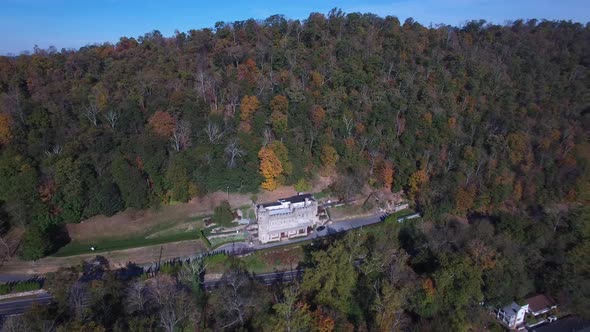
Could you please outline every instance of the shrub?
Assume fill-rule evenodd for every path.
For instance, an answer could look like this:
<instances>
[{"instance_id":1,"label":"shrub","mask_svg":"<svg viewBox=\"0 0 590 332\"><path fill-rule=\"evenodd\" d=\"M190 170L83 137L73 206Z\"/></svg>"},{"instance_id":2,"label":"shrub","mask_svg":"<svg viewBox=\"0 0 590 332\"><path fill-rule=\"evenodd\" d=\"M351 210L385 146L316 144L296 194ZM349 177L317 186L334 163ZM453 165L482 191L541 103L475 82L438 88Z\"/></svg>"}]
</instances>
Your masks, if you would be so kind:
<instances>
[{"instance_id":1,"label":"shrub","mask_svg":"<svg viewBox=\"0 0 590 332\"><path fill-rule=\"evenodd\" d=\"M9 293L11 288L9 284L0 284L0 295L4 295Z\"/></svg>"},{"instance_id":2,"label":"shrub","mask_svg":"<svg viewBox=\"0 0 590 332\"><path fill-rule=\"evenodd\" d=\"M231 208L228 202L226 201L225 201L215 208L213 218L212 216L212 221L218 225L224 226L228 226L232 221L234 218L234 216L231 210Z\"/></svg>"},{"instance_id":3,"label":"shrub","mask_svg":"<svg viewBox=\"0 0 590 332\"><path fill-rule=\"evenodd\" d=\"M24 282L20 282L13 285L12 290L13 293L32 291L40 289L41 287L39 283L34 281L28 281Z\"/></svg>"},{"instance_id":4,"label":"shrub","mask_svg":"<svg viewBox=\"0 0 590 332\"><path fill-rule=\"evenodd\" d=\"M32 291L40 289L41 287L40 283L35 281L26 281L22 282L19 282L11 284L11 283L0 284L0 295L3 295L11 293L16 293Z\"/></svg>"},{"instance_id":5,"label":"shrub","mask_svg":"<svg viewBox=\"0 0 590 332\"><path fill-rule=\"evenodd\" d=\"M42 230L39 227L31 226L25 233L22 244L22 248L20 252L20 257L25 260L36 260L45 256L50 249L51 245L46 231Z\"/></svg>"},{"instance_id":6,"label":"shrub","mask_svg":"<svg viewBox=\"0 0 590 332\"><path fill-rule=\"evenodd\" d=\"M169 263L165 263L161 266L160 271L160 272L165 274L176 275L180 269L181 267L181 265L179 264Z\"/></svg>"},{"instance_id":7,"label":"shrub","mask_svg":"<svg viewBox=\"0 0 590 332\"><path fill-rule=\"evenodd\" d=\"M303 178L301 178L295 183L294 187L297 192L307 192L311 190L311 184Z\"/></svg>"}]
</instances>

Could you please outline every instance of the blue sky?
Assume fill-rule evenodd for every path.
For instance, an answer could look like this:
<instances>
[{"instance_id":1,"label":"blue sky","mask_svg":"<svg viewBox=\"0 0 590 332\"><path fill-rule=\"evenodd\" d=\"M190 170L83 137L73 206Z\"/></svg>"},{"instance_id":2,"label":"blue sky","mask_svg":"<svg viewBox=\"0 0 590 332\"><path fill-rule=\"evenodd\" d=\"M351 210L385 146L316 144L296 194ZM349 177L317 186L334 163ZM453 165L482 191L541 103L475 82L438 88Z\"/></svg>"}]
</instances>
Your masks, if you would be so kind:
<instances>
[{"instance_id":1,"label":"blue sky","mask_svg":"<svg viewBox=\"0 0 590 332\"><path fill-rule=\"evenodd\" d=\"M60 48L76 48L89 44L108 41L117 42L121 36L136 37L153 30L159 30L166 36L172 35L176 29L182 31L213 26L218 21L233 21L251 18L262 19L274 14L283 14L288 18L305 19L311 11L325 13L336 6L346 12L371 12L382 16L395 15L403 22L408 16L425 25L441 23L461 26L466 20L481 19L500 24L519 18L564 19L585 23L590 21L590 0L397 0L381 1L343 0L339 1L319 0L314 1L304 0L260 0L238 1L218 0L202 1L174 0L162 1L140 0L0 0L0 54L17 54L25 50L31 50L35 44L45 49L51 45Z\"/></svg>"}]
</instances>

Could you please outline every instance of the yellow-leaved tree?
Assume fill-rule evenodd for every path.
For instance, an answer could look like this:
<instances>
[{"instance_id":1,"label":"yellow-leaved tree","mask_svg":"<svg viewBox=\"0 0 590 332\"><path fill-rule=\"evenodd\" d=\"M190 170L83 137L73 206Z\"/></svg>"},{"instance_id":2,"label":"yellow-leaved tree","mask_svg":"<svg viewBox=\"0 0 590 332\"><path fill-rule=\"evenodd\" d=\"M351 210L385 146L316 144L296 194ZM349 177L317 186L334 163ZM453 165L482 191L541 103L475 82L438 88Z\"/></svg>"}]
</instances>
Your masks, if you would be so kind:
<instances>
[{"instance_id":1,"label":"yellow-leaved tree","mask_svg":"<svg viewBox=\"0 0 590 332\"><path fill-rule=\"evenodd\" d=\"M408 193L411 199L414 199L417 195L419 191L421 185L427 181L428 180L428 176L425 170L420 169L413 173L410 178L409 183L409 191Z\"/></svg>"},{"instance_id":2,"label":"yellow-leaved tree","mask_svg":"<svg viewBox=\"0 0 590 332\"><path fill-rule=\"evenodd\" d=\"M336 164L339 160L339 156L335 148L329 145L324 145L322 148L321 160L323 164L323 168L322 173L325 176L329 176L334 174Z\"/></svg>"},{"instance_id":3,"label":"yellow-leaved tree","mask_svg":"<svg viewBox=\"0 0 590 332\"><path fill-rule=\"evenodd\" d=\"M264 189L272 191L276 189L278 185L277 178L283 171L283 167L279 159L271 148L266 147L262 147L258 154L260 161L260 172L266 180L261 184Z\"/></svg>"}]
</instances>

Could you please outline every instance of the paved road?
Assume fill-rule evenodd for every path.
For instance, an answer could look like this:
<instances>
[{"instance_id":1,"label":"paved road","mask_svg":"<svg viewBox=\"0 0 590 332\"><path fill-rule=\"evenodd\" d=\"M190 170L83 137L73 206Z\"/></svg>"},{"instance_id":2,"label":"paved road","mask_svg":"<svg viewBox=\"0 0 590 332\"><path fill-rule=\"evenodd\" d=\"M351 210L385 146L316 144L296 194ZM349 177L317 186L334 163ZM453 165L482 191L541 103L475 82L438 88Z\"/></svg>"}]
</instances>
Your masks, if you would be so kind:
<instances>
[{"instance_id":1,"label":"paved road","mask_svg":"<svg viewBox=\"0 0 590 332\"><path fill-rule=\"evenodd\" d=\"M0 301L0 316L12 315L21 314L25 312L35 303L46 305L52 301L52 297L49 293L45 292L45 293L33 296L21 297L11 299L7 299Z\"/></svg>"},{"instance_id":2,"label":"paved road","mask_svg":"<svg viewBox=\"0 0 590 332\"><path fill-rule=\"evenodd\" d=\"M224 245L215 250L224 250L231 254L232 253L238 253L241 251L252 250L258 250L281 246L312 240L317 238L351 230L357 228L374 224L380 222L385 215L385 212L370 216L341 221L335 221L330 224L326 225L326 230L319 232L315 232L305 237L297 238L286 241L276 242L264 244L260 244L251 246L247 243L243 242L238 242Z\"/></svg>"},{"instance_id":3,"label":"paved road","mask_svg":"<svg viewBox=\"0 0 590 332\"><path fill-rule=\"evenodd\" d=\"M258 250L286 245L312 240L318 238L343 232L380 222L385 214L381 213L371 216L342 221L334 222L326 226L326 230L319 232L314 232L306 237L298 238L287 241L256 245L251 248L248 243L240 242L230 244L226 244L216 250L225 250L229 253L238 253L241 251L251 249ZM30 308L33 303L48 304L52 301L52 295L45 293L34 297L25 297L2 301L0 303L0 316L7 315L21 314ZM277 282L287 282L301 276L303 272L302 270L294 270L264 274L253 276L253 278L266 284L271 284ZM24 275L0 275L0 282L24 281L34 279L36 276ZM209 281L204 284L205 289L214 289L220 285L220 280L216 281Z\"/></svg>"}]
</instances>

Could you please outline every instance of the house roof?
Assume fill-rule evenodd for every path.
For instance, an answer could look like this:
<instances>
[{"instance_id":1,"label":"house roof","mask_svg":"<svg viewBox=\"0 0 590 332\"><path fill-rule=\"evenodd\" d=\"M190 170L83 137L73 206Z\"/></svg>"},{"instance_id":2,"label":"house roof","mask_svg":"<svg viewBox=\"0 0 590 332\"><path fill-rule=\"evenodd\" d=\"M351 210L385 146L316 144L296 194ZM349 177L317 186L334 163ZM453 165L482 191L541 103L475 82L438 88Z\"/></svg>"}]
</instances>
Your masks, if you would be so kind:
<instances>
[{"instance_id":1,"label":"house roof","mask_svg":"<svg viewBox=\"0 0 590 332\"><path fill-rule=\"evenodd\" d=\"M532 329L533 332L590 332L590 321L582 319L583 318L573 316L569 316L557 320L557 321L539 326Z\"/></svg>"},{"instance_id":2,"label":"house roof","mask_svg":"<svg viewBox=\"0 0 590 332\"><path fill-rule=\"evenodd\" d=\"M512 303L502 308L502 309L506 314L511 316L516 315L521 308L521 306L514 302L512 302Z\"/></svg>"},{"instance_id":3,"label":"house roof","mask_svg":"<svg viewBox=\"0 0 590 332\"><path fill-rule=\"evenodd\" d=\"M290 196L292 197L278 199L277 202L265 203L259 205L259 206L264 207L280 206L283 202L298 203L303 202L306 200L304 199L314 200L313 195L311 194L300 194L302 195Z\"/></svg>"},{"instance_id":4,"label":"house roof","mask_svg":"<svg viewBox=\"0 0 590 332\"><path fill-rule=\"evenodd\" d=\"M555 301L551 298L544 294L541 294L534 296L526 300L526 303L529 304L529 308L531 312L538 312L556 305Z\"/></svg>"}]
</instances>

